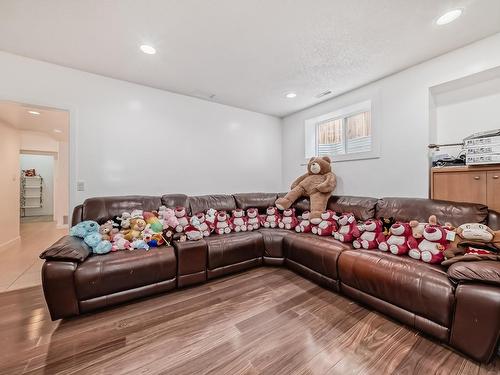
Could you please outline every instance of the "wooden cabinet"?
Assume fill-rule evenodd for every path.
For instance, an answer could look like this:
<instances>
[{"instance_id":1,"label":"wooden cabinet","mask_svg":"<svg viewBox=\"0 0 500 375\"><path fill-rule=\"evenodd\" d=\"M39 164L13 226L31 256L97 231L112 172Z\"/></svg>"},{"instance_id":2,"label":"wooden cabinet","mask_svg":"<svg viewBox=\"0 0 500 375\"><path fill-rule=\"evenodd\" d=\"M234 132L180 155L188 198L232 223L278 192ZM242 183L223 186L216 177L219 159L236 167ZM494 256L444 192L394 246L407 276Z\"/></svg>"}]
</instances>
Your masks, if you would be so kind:
<instances>
[{"instance_id":1,"label":"wooden cabinet","mask_svg":"<svg viewBox=\"0 0 500 375\"><path fill-rule=\"evenodd\" d=\"M467 167L452 167L432 168L431 177L431 198L463 202L481 203L496 211L500 211L500 166L492 167Z\"/></svg>"}]
</instances>

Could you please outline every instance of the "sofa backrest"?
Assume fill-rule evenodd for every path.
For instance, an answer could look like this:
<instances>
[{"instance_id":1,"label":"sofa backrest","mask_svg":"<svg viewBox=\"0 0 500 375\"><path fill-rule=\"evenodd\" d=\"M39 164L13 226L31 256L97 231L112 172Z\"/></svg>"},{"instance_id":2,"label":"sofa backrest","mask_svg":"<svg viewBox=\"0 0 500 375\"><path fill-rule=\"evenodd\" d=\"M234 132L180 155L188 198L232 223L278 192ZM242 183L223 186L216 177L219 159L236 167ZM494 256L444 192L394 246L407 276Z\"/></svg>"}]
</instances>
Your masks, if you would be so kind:
<instances>
[{"instance_id":1,"label":"sofa backrest","mask_svg":"<svg viewBox=\"0 0 500 375\"><path fill-rule=\"evenodd\" d=\"M274 206L278 195L277 193L240 193L236 194L233 194L237 207L246 210L249 208L257 208L260 213L264 213L267 207Z\"/></svg>"},{"instance_id":2,"label":"sofa backrest","mask_svg":"<svg viewBox=\"0 0 500 375\"><path fill-rule=\"evenodd\" d=\"M199 212L205 211L210 208L213 208L219 211L223 210L229 212L236 209L236 203L234 197L231 195L205 195L201 196L189 196L189 202L191 214L195 214Z\"/></svg>"},{"instance_id":3,"label":"sofa backrest","mask_svg":"<svg viewBox=\"0 0 500 375\"><path fill-rule=\"evenodd\" d=\"M475 222L487 224L488 218L488 210L487 206L480 204L466 203L418 198L407 198L388 197L379 199L376 208L376 217L393 217L397 220L404 221L417 220L421 222L427 222L430 215L436 215L438 221L441 225L449 221L452 225L457 226L469 222Z\"/></svg>"},{"instance_id":4,"label":"sofa backrest","mask_svg":"<svg viewBox=\"0 0 500 375\"><path fill-rule=\"evenodd\" d=\"M167 207L168 208L174 208L180 206L184 207L187 209L187 213L191 215L189 204L189 196L188 196L184 194L166 194L161 197L161 204Z\"/></svg>"},{"instance_id":5,"label":"sofa backrest","mask_svg":"<svg viewBox=\"0 0 500 375\"><path fill-rule=\"evenodd\" d=\"M119 216L124 212L130 212L135 209L139 209L147 211L157 210L162 205L160 196L146 196L134 195L132 196L122 196L100 197L86 199L82 205L81 212L81 220L94 220L101 224L115 216Z\"/></svg>"}]
</instances>

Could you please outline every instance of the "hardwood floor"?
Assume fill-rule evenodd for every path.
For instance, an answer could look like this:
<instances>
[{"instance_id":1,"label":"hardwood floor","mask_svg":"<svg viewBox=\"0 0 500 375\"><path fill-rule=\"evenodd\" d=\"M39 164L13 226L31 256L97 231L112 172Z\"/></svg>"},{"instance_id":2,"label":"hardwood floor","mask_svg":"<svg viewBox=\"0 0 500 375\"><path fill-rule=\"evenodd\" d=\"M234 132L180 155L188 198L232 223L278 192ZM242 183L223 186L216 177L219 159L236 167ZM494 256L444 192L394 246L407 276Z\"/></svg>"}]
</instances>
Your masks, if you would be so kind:
<instances>
[{"instance_id":1,"label":"hardwood floor","mask_svg":"<svg viewBox=\"0 0 500 375\"><path fill-rule=\"evenodd\" d=\"M0 374L274 374L500 374L500 360L488 365L477 364L408 328L314 284L286 269L262 267L237 275L216 280L203 285L162 295L64 321L50 322L40 286L0 294Z\"/></svg>"}]
</instances>

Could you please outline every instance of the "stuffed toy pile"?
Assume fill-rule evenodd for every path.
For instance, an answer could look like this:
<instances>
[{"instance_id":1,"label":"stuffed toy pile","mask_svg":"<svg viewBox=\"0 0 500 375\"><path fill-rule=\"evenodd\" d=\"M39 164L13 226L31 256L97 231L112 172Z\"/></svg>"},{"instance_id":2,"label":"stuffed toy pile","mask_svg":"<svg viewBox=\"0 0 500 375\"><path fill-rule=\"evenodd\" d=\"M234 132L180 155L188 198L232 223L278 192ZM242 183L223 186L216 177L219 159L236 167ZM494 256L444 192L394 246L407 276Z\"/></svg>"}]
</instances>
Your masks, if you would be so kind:
<instances>
[{"instance_id":1,"label":"stuffed toy pile","mask_svg":"<svg viewBox=\"0 0 500 375\"><path fill-rule=\"evenodd\" d=\"M71 228L70 235L82 238L95 254L104 254L115 251L140 249L145 250L178 241L196 241L212 235L224 235L234 232L245 232L263 228L290 230L299 233L309 233L320 236L330 236L343 243L351 243L355 249L368 249L391 253L398 256L408 256L427 263L449 265L458 261L500 260L500 231L494 232L485 225L478 223L466 223L454 229L448 222L441 226L437 221L436 216L431 215L426 223L416 221L402 222L389 218L370 219L359 223L353 214L348 212L338 214L330 210L325 210L319 213L319 222L312 223L310 211L305 211L298 217L294 208L286 208L282 213L274 206L269 207L260 215L257 208L235 209L231 213L209 209L205 212L198 212L189 218L185 207L177 207L173 209L162 206L156 211L151 212L139 210L123 213L119 216L100 225L94 221L84 221Z\"/></svg>"}]
</instances>

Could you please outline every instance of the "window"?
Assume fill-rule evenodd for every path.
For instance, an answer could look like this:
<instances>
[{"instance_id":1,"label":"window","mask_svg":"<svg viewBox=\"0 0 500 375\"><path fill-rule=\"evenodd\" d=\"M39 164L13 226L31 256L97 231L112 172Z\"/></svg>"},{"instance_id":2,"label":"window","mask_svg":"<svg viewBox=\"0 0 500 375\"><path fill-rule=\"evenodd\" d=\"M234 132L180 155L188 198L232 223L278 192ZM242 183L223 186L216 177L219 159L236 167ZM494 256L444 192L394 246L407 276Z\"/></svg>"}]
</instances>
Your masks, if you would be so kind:
<instances>
[{"instance_id":1,"label":"window","mask_svg":"<svg viewBox=\"0 0 500 375\"><path fill-rule=\"evenodd\" d=\"M376 145L374 141L372 125L372 114L371 101L365 101L306 121L306 158L313 156L330 156L335 161L351 160L358 159L378 157L378 153Z\"/></svg>"}]
</instances>

